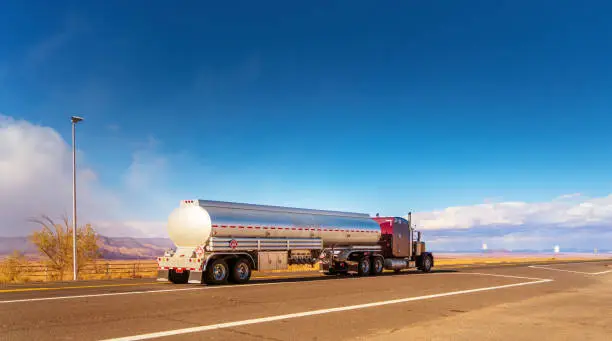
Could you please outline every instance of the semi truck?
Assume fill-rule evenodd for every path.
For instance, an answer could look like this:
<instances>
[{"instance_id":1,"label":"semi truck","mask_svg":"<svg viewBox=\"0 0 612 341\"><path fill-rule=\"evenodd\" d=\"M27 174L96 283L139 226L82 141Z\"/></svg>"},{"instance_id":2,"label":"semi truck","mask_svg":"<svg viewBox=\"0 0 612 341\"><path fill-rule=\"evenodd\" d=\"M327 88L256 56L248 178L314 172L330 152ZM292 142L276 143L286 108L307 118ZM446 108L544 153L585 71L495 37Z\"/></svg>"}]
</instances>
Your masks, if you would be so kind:
<instances>
[{"instance_id":1,"label":"semi truck","mask_svg":"<svg viewBox=\"0 0 612 341\"><path fill-rule=\"evenodd\" d=\"M426 251L426 244L421 239L421 233L413 228L410 212L407 217L371 217L367 214L203 200L183 200L168 218L168 233L176 248L166 251L164 255L158 258L158 281L169 281L175 284L193 283L215 285L230 283L240 284L248 282L254 270L263 271L287 269L291 264L305 264L318 265L321 272L327 275L352 274L360 276L378 276L386 269L398 272L404 269L415 268L423 272L430 272L434 264L433 253Z\"/></svg>"}]
</instances>

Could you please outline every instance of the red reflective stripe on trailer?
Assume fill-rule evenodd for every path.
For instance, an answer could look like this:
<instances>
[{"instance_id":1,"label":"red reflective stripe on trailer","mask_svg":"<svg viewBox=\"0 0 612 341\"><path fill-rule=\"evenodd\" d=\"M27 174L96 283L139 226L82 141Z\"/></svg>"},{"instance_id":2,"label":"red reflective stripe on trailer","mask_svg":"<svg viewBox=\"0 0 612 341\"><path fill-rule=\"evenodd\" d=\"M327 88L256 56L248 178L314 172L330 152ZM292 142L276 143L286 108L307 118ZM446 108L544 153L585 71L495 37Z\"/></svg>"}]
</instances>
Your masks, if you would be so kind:
<instances>
[{"instance_id":1,"label":"red reflective stripe on trailer","mask_svg":"<svg viewBox=\"0 0 612 341\"><path fill-rule=\"evenodd\" d=\"M259 226L255 226L255 229L261 229L261 227Z\"/></svg>"},{"instance_id":2,"label":"red reflective stripe on trailer","mask_svg":"<svg viewBox=\"0 0 612 341\"><path fill-rule=\"evenodd\" d=\"M312 231L313 231L317 230L314 228L309 229Z\"/></svg>"},{"instance_id":3,"label":"red reflective stripe on trailer","mask_svg":"<svg viewBox=\"0 0 612 341\"><path fill-rule=\"evenodd\" d=\"M223 228L227 228L227 225L222 225L219 227Z\"/></svg>"},{"instance_id":4,"label":"red reflective stripe on trailer","mask_svg":"<svg viewBox=\"0 0 612 341\"><path fill-rule=\"evenodd\" d=\"M291 229L287 227L283 228L286 230L290 230ZM279 227L279 229L283 229L281 228ZM294 230L296 229L294 228L293 228Z\"/></svg>"},{"instance_id":5,"label":"red reflective stripe on trailer","mask_svg":"<svg viewBox=\"0 0 612 341\"><path fill-rule=\"evenodd\" d=\"M212 227L215 228L219 227L219 225L213 224Z\"/></svg>"},{"instance_id":6,"label":"red reflective stripe on trailer","mask_svg":"<svg viewBox=\"0 0 612 341\"><path fill-rule=\"evenodd\" d=\"M275 227L271 227L269 228L275 230L277 228ZM267 230L267 227L266 228Z\"/></svg>"},{"instance_id":7,"label":"red reflective stripe on trailer","mask_svg":"<svg viewBox=\"0 0 612 341\"><path fill-rule=\"evenodd\" d=\"M252 226L247 226L248 229L252 229L254 227Z\"/></svg>"},{"instance_id":8,"label":"red reflective stripe on trailer","mask_svg":"<svg viewBox=\"0 0 612 341\"><path fill-rule=\"evenodd\" d=\"M318 227L317 231L321 231L323 229L319 228Z\"/></svg>"},{"instance_id":9,"label":"red reflective stripe on trailer","mask_svg":"<svg viewBox=\"0 0 612 341\"><path fill-rule=\"evenodd\" d=\"M299 230L303 230L303 228L296 228ZM294 230L296 229L294 228L293 228Z\"/></svg>"},{"instance_id":10,"label":"red reflective stripe on trailer","mask_svg":"<svg viewBox=\"0 0 612 341\"><path fill-rule=\"evenodd\" d=\"M263 229L267 229L269 228L264 226Z\"/></svg>"},{"instance_id":11,"label":"red reflective stripe on trailer","mask_svg":"<svg viewBox=\"0 0 612 341\"><path fill-rule=\"evenodd\" d=\"M245 228L245 226L238 226L238 228Z\"/></svg>"},{"instance_id":12,"label":"red reflective stripe on trailer","mask_svg":"<svg viewBox=\"0 0 612 341\"><path fill-rule=\"evenodd\" d=\"M236 226L230 225L229 228L236 228Z\"/></svg>"}]
</instances>

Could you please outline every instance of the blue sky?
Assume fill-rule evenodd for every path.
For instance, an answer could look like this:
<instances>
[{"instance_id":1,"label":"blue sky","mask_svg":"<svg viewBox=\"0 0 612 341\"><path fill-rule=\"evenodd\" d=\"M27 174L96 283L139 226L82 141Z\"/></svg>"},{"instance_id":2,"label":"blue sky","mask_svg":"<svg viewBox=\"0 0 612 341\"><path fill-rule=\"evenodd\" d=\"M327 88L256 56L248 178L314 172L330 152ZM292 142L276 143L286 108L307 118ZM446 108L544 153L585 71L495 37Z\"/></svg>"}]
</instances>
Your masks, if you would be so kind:
<instances>
[{"instance_id":1,"label":"blue sky","mask_svg":"<svg viewBox=\"0 0 612 341\"><path fill-rule=\"evenodd\" d=\"M77 113L87 118L78 128L82 163L96 172L98 181L105 189L124 192L129 170L139 169L141 190L121 195L133 202L149 196L160 198L156 204L137 206L117 215L164 219L179 199L194 197L400 215L409 210L426 211L481 203L487 200L541 202L572 192L600 198L612 193L611 168L612 46L612 4L607 1L439 1L407 1L390 4L367 1L306 2L302 4L287 1L214 3L190 1L177 5L165 1L95 2L61 1L30 3L15 2L0 4L0 113L57 131L70 142L69 114Z\"/></svg>"}]
</instances>

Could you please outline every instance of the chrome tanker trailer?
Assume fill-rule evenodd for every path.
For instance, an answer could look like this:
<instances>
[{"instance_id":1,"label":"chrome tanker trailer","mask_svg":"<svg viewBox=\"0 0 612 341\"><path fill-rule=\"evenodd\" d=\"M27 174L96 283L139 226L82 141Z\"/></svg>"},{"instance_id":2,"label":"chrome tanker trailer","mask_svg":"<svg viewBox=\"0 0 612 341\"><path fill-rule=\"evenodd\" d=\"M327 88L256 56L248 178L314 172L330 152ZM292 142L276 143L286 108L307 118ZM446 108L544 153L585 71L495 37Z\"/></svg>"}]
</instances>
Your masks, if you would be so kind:
<instances>
[{"instance_id":1,"label":"chrome tanker trailer","mask_svg":"<svg viewBox=\"0 0 612 341\"><path fill-rule=\"evenodd\" d=\"M244 283L248 281L253 270L284 270L291 264L319 264L321 271L326 274L354 273L361 276L378 275L385 269L398 271L409 268L416 268L428 273L433 266L433 255L425 250L425 243L421 241L421 233L412 229L409 215L408 220L400 217L371 217L367 214L258 205L202 200L184 200L169 216L168 233L176 248L165 253L163 257L158 258L158 280L176 283L195 283L222 284L227 282Z\"/></svg>"}]
</instances>

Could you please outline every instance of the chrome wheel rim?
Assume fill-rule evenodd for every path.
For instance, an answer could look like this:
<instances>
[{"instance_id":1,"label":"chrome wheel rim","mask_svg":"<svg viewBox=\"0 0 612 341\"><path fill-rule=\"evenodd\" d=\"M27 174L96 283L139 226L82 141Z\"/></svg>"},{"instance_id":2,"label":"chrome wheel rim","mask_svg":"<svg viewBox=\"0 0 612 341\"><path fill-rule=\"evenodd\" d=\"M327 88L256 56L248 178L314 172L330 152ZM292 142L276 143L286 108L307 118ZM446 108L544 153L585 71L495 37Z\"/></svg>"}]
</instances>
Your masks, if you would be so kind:
<instances>
[{"instance_id":1,"label":"chrome wheel rim","mask_svg":"<svg viewBox=\"0 0 612 341\"><path fill-rule=\"evenodd\" d=\"M242 280L248 278L249 272L249 270L247 264L243 263L241 263L237 268L238 273L238 277Z\"/></svg>"},{"instance_id":2,"label":"chrome wheel rim","mask_svg":"<svg viewBox=\"0 0 612 341\"><path fill-rule=\"evenodd\" d=\"M362 272L367 273L369 270L369 262L367 261L363 261L361 264Z\"/></svg>"},{"instance_id":3,"label":"chrome wheel rim","mask_svg":"<svg viewBox=\"0 0 612 341\"><path fill-rule=\"evenodd\" d=\"M383 265L381 260L380 259L376 259L375 262L375 268L376 272L382 272Z\"/></svg>"},{"instance_id":4,"label":"chrome wheel rim","mask_svg":"<svg viewBox=\"0 0 612 341\"><path fill-rule=\"evenodd\" d=\"M225 266L224 266L221 264L216 264L213 269L213 273L215 280L220 281L224 279L226 275L226 271Z\"/></svg>"}]
</instances>

